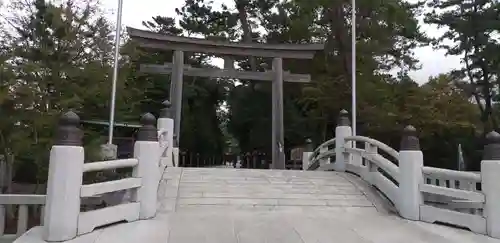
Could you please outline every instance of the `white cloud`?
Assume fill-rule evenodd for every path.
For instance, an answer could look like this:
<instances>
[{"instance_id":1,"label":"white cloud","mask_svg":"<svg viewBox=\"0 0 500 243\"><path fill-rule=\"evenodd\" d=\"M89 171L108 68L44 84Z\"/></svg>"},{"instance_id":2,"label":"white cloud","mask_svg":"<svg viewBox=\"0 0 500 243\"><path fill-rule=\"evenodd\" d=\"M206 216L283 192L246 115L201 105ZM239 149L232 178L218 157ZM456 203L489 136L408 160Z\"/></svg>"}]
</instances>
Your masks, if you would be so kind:
<instances>
[{"instance_id":1,"label":"white cloud","mask_svg":"<svg viewBox=\"0 0 500 243\"><path fill-rule=\"evenodd\" d=\"M124 0L123 9L123 16L122 21L123 25L138 28L142 28L142 21L149 20L153 17L158 15L163 16L175 16L175 8L180 8L183 4L185 0ZM114 19L116 18L116 10L118 6L118 0L102 0L103 3L106 9L111 10L113 13L109 15Z\"/></svg>"},{"instance_id":2,"label":"white cloud","mask_svg":"<svg viewBox=\"0 0 500 243\"><path fill-rule=\"evenodd\" d=\"M422 69L415 71L411 72L411 76L420 83L426 82L430 76L435 76L439 74L448 72L458 67L461 67L460 58L459 56L446 56L445 50L436 50L429 46L415 49L415 53L422 66ZM424 24L420 18L421 30L423 31L430 37L436 38L443 34L444 30L442 29L438 29L437 26L433 25ZM408 0L411 2L416 2L420 0Z\"/></svg>"},{"instance_id":3,"label":"white cloud","mask_svg":"<svg viewBox=\"0 0 500 243\"><path fill-rule=\"evenodd\" d=\"M415 50L416 55L420 62L422 69L416 71L412 71L410 74L411 77L416 80L420 83L426 82L430 76L435 76L439 74L448 72L456 68L461 66L460 61L460 57L456 56L446 56L444 50L435 50L431 47L423 47Z\"/></svg>"}]
</instances>

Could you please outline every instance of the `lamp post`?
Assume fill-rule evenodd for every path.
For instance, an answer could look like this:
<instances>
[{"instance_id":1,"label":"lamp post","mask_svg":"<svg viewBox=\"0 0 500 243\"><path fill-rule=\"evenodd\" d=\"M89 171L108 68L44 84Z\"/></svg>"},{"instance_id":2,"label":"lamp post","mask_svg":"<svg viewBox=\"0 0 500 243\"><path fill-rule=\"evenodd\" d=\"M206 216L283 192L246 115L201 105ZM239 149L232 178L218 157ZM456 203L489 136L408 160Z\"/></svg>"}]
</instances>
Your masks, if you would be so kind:
<instances>
[{"instance_id":1,"label":"lamp post","mask_svg":"<svg viewBox=\"0 0 500 243\"><path fill-rule=\"evenodd\" d=\"M352 135L355 136L357 135L356 131L357 119L356 121L357 116L357 112L356 110L357 106L356 95L356 4L355 0L352 0L352 11L351 15L352 33L352 37L351 66L351 79L352 93L351 97L352 101L352 109L351 113L352 117Z\"/></svg>"},{"instance_id":2,"label":"lamp post","mask_svg":"<svg viewBox=\"0 0 500 243\"><path fill-rule=\"evenodd\" d=\"M118 8L116 26L115 43L114 62L114 66L112 80L112 86L111 97L110 108L109 129L108 140L108 144L112 144L115 118L115 111L116 89L116 85L118 76L119 56L121 33L122 10L123 6L123 0L118 0Z\"/></svg>"}]
</instances>

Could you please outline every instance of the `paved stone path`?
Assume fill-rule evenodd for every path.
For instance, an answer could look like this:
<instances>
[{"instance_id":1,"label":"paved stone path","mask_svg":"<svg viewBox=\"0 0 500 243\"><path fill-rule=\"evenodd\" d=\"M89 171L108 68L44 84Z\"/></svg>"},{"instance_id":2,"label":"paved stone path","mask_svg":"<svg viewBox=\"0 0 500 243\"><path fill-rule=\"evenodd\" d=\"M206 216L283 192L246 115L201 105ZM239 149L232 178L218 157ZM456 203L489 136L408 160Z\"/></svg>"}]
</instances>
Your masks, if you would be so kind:
<instances>
[{"instance_id":1,"label":"paved stone path","mask_svg":"<svg viewBox=\"0 0 500 243\"><path fill-rule=\"evenodd\" d=\"M318 172L258 170L209 168L173 168L167 170L159 187L159 212L155 219L113 226L75 239L72 243L138 243L278 243L423 243L500 243L500 241L466 231L448 227L404 220L390 212L392 208L371 189L353 175L333 172Z\"/></svg>"},{"instance_id":2,"label":"paved stone path","mask_svg":"<svg viewBox=\"0 0 500 243\"><path fill-rule=\"evenodd\" d=\"M293 206L320 206L327 207L332 206L373 207L372 203L365 197L359 189L346 179L331 172L276 171L268 170L228 169L201 169L194 168L190 169L168 171L164 176L167 183L165 189L161 189L160 197L166 197L161 201L165 206L160 211L170 211L174 209L167 207L175 205L176 212L182 212L199 208L221 208L225 210L232 209L248 209L275 210L280 207Z\"/></svg>"}]
</instances>

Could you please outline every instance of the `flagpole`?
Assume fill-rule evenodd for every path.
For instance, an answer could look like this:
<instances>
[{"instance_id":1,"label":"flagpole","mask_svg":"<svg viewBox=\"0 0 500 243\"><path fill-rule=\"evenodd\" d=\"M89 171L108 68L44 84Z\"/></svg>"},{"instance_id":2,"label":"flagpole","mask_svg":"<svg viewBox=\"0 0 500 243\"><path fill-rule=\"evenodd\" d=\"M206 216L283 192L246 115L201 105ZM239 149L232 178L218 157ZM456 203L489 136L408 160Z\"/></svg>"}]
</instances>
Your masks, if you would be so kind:
<instances>
[{"instance_id":1,"label":"flagpole","mask_svg":"<svg viewBox=\"0 0 500 243\"><path fill-rule=\"evenodd\" d=\"M123 0L118 0L118 8L116 24L115 44L114 61L114 65L112 81L111 101L110 108L109 129L108 144L112 144L115 118L115 110L116 90L116 86L118 75L119 58L119 54L121 35L121 24L122 18Z\"/></svg>"},{"instance_id":2,"label":"flagpole","mask_svg":"<svg viewBox=\"0 0 500 243\"><path fill-rule=\"evenodd\" d=\"M351 111L352 115L352 132L353 136L356 136L356 129L357 123L356 119L357 117L356 112L357 114L356 107L357 109L356 98L356 4L356 0L352 0L352 11L351 15L352 31L352 48L351 55L352 53L351 60L351 68L352 96L351 94L352 102L352 107Z\"/></svg>"}]
</instances>

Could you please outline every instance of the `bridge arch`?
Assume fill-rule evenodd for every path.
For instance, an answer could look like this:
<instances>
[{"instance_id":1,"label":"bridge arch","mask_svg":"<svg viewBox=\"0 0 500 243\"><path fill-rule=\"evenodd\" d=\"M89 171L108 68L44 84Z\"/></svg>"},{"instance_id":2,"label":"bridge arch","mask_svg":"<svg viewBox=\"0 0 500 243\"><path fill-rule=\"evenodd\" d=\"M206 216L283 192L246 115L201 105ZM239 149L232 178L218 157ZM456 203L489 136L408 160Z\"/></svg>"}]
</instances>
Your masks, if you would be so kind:
<instances>
[{"instance_id":1,"label":"bridge arch","mask_svg":"<svg viewBox=\"0 0 500 243\"><path fill-rule=\"evenodd\" d=\"M493 217L488 210L493 208L493 201L488 202L488 197L495 201L499 199L489 194L490 170L495 171L492 167L495 163L489 162L495 160L498 153L497 144L500 144L500 134L493 132L487 135L488 144L485 148L481 172L465 172L424 166L424 161L416 129L412 126L405 127L401 141L400 151L398 151L375 139L361 136L352 136L346 111L340 113L339 123L336 129L336 137L325 142L312 151L305 152L303 156L303 162L309 170L333 170L355 174L382 193L394 206L399 215L407 219L432 223L442 223L468 229L474 232L495 236ZM360 142L365 146L359 146Z\"/></svg>"}]
</instances>

